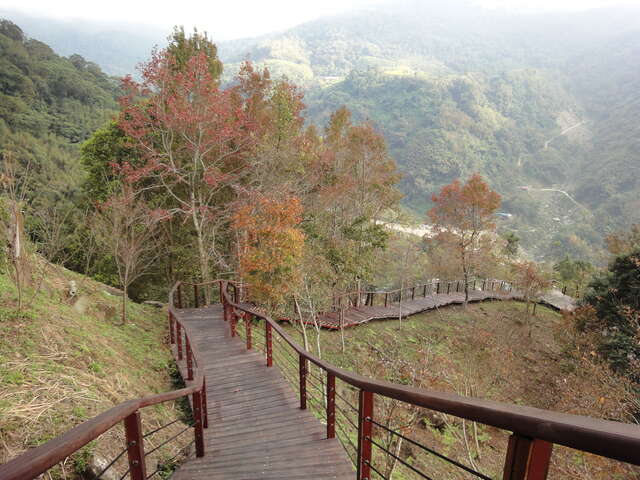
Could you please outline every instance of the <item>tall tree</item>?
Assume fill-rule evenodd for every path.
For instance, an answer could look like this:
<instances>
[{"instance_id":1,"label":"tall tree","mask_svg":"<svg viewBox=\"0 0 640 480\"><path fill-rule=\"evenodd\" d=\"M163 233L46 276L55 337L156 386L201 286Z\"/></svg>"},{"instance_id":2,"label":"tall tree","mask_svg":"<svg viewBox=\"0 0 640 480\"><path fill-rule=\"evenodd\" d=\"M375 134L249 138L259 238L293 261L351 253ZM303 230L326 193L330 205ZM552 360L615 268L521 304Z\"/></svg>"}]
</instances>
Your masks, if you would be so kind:
<instances>
[{"instance_id":1,"label":"tall tree","mask_svg":"<svg viewBox=\"0 0 640 480\"><path fill-rule=\"evenodd\" d=\"M186 59L180 58L170 49L155 53L142 70L142 82L138 83L128 77L123 82L128 94L121 99L122 110L118 124L134 142L144 161L140 168L124 165L123 170L130 181L145 181L152 188L162 188L169 197L167 214L187 219L193 228L202 281L209 281L212 259L224 265L224 258L217 250L217 236L220 226L227 221L228 203L233 197L233 185L238 183L245 172L244 155L253 142L252 125L236 89L220 89L211 71L211 60L203 50Z\"/></svg>"},{"instance_id":2,"label":"tall tree","mask_svg":"<svg viewBox=\"0 0 640 480\"><path fill-rule=\"evenodd\" d=\"M499 206L501 199L499 194L491 190L479 174L474 174L463 186L457 178L450 184L443 187L438 195L434 194L431 199L435 206L427 212L440 240L454 247L458 254L463 274L465 294L465 308L469 298L469 281L475 273L475 261L476 251L480 248L481 235L491 235L495 227L493 220L493 215Z\"/></svg>"},{"instance_id":3,"label":"tall tree","mask_svg":"<svg viewBox=\"0 0 640 480\"><path fill-rule=\"evenodd\" d=\"M118 275L123 292L121 316L122 324L126 324L126 306L129 287L132 282L146 273L157 258L158 252L158 246L155 240L160 218L151 211L129 184L124 184L119 192L114 193L109 199L100 205L94 218L94 226L99 233L101 242L115 261Z\"/></svg>"},{"instance_id":4,"label":"tall tree","mask_svg":"<svg viewBox=\"0 0 640 480\"><path fill-rule=\"evenodd\" d=\"M388 155L383 137L369 125L352 125L350 112L344 106L332 115L322 138L315 141L313 131L307 132L305 141L311 152L309 193L306 199L307 213L305 226L316 247L322 251L335 272L336 284L344 288L369 278L374 259L374 253L386 245L387 233L383 226L376 222L384 210L396 204L400 197L396 187L399 178L394 161Z\"/></svg>"},{"instance_id":5,"label":"tall tree","mask_svg":"<svg viewBox=\"0 0 640 480\"><path fill-rule=\"evenodd\" d=\"M300 201L294 197L286 196L279 198L270 198L260 195L238 209L233 218L233 226L240 233L241 241L239 264L243 279L249 283L253 300L267 306L272 310L281 310L286 298L296 289L300 275L299 269L304 243L304 235L299 228L302 212Z\"/></svg>"}]
</instances>

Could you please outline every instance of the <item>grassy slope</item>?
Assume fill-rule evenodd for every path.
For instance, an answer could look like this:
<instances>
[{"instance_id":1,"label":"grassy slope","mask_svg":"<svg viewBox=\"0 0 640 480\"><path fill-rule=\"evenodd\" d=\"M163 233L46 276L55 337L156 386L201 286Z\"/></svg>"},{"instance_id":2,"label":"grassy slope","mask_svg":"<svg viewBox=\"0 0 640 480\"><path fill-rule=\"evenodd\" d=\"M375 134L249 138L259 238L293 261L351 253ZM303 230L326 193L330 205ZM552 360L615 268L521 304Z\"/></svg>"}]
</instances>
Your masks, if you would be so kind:
<instances>
[{"instance_id":1,"label":"grassy slope","mask_svg":"<svg viewBox=\"0 0 640 480\"><path fill-rule=\"evenodd\" d=\"M130 304L130 317L127 326L121 326L118 318L120 298L106 293L103 285L59 267L48 266L47 280L31 305L19 314L15 309L16 290L6 275L0 276L0 416L0 463L69 429L73 426L125 400L173 389L171 374L173 366L170 352L164 341L166 334L166 314L152 307ZM122 428L118 428L106 433L63 467L68 472L82 470L92 454L110 460L123 446ZM173 420L180 414L179 407L171 403L143 410L144 431ZM180 429L179 423L149 438L149 447ZM67 296L70 280L77 281L79 296L74 306ZM158 458L174 455L180 443L172 442L172 446L161 449ZM191 439L184 435L182 445Z\"/></svg>"},{"instance_id":2,"label":"grassy slope","mask_svg":"<svg viewBox=\"0 0 640 480\"><path fill-rule=\"evenodd\" d=\"M539 307L532 325L532 337L528 335L529 325L523 321L523 304L515 302L486 302L470 305L466 312L460 307L451 307L412 317L401 324L396 321L382 321L345 331L346 354L341 353L340 332L322 332L322 357L333 363L364 374L409 383L401 360L424 363L419 377L422 387L444 391L572 413L617 420L627 419L624 382L612 377L609 371L591 360L590 352L577 351L566 319L554 311ZM467 464L471 455L479 470L497 478L501 475L508 432L477 425L478 450L469 423L465 426L472 453L466 453L462 421L425 411L423 416L408 431L411 436ZM634 478L621 465L556 447L550 478ZM415 448L405 445L402 451L428 472L437 473L434 478L466 478ZM399 467L393 478L413 478L406 470ZM381 352L391 352L390 357L380 362ZM301 337L292 327L288 327L296 337ZM312 333L310 342L316 344ZM381 411L389 406L380 406Z\"/></svg>"}]
</instances>

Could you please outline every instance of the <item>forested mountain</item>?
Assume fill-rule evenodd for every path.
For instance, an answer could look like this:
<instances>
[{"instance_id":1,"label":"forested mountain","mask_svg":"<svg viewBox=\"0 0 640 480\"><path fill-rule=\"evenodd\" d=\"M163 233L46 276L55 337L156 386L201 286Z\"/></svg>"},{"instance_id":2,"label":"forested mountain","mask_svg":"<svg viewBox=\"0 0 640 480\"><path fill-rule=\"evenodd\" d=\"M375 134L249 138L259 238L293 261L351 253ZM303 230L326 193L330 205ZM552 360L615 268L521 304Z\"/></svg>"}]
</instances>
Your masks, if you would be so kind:
<instances>
[{"instance_id":1,"label":"forested mountain","mask_svg":"<svg viewBox=\"0 0 640 480\"><path fill-rule=\"evenodd\" d=\"M77 54L98 64L107 74L121 76L134 73L137 64L147 59L150 52L155 45L165 46L169 31L161 28L124 22L100 22L87 20L67 19L66 20L33 15L14 10L0 8L0 18L5 18L20 26L27 36L38 39L51 47L57 54L65 56Z\"/></svg>"},{"instance_id":2,"label":"forested mountain","mask_svg":"<svg viewBox=\"0 0 640 480\"><path fill-rule=\"evenodd\" d=\"M330 112L343 105L349 106L356 121L369 120L383 133L404 176L401 182L405 204L422 219L430 203L430 194L456 177L480 171L504 197L502 229L517 231L525 247L539 258L557 258L568 254L597 260L604 234L640 221L638 174L640 101L637 95L640 79L640 8L616 7L578 12L519 15L480 8L462 0L450 2L401 0L307 23L290 30L257 38L218 43L224 66L224 79L231 81L245 58L270 68L273 77L285 76L304 87L308 123L325 124ZM76 49L111 73L126 74L162 35L150 30L81 28L62 22L47 23L24 15L25 29L66 55Z\"/></svg>"},{"instance_id":3,"label":"forested mountain","mask_svg":"<svg viewBox=\"0 0 640 480\"><path fill-rule=\"evenodd\" d=\"M0 20L0 151L11 152L33 189L37 190L34 205L56 206L60 209L76 194L83 172L79 163L79 145L115 113L118 82L103 73L97 65L75 54L67 58L57 56L49 46L37 40L26 37L20 28L8 20Z\"/></svg>"},{"instance_id":4,"label":"forested mountain","mask_svg":"<svg viewBox=\"0 0 640 480\"><path fill-rule=\"evenodd\" d=\"M404 175L402 185L406 205L422 216L429 204L430 194L456 177L480 171L504 197L503 212L512 215L502 228L520 232L524 244L540 258L552 258L567 254L597 258L603 234L640 220L636 203L640 187L636 182L640 153L637 121L640 105L637 95L639 81L640 8L625 7L559 14L517 15L483 9L463 2L420 2L408 0L305 24L281 34L220 45L228 76L245 57L307 85L306 103L310 106L309 122L322 122L334 108L347 104L359 120L368 119L383 132Z\"/></svg>"}]
</instances>

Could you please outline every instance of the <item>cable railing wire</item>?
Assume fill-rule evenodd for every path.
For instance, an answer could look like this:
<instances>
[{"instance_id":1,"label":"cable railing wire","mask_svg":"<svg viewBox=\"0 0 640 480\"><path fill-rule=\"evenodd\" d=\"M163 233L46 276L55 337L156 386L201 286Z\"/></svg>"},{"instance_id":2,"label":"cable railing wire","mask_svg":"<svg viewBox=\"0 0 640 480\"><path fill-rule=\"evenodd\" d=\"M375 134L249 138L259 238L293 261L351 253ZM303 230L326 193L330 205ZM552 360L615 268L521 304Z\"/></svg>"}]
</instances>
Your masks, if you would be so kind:
<instances>
[{"instance_id":1,"label":"cable railing wire","mask_svg":"<svg viewBox=\"0 0 640 480\"><path fill-rule=\"evenodd\" d=\"M143 438L146 438L170 426L180 421L180 419L176 419L176 420L157 428L143 435Z\"/></svg>"},{"instance_id":2,"label":"cable railing wire","mask_svg":"<svg viewBox=\"0 0 640 480\"><path fill-rule=\"evenodd\" d=\"M408 468L422 477L428 480L435 480L417 469L398 456L393 453L378 443L370 437L366 435L365 439L392 457Z\"/></svg>"},{"instance_id":3,"label":"cable railing wire","mask_svg":"<svg viewBox=\"0 0 640 480\"><path fill-rule=\"evenodd\" d=\"M181 435L186 431L192 428L191 426L187 426L179 432L171 437L149 451L147 453L146 451L144 456L146 457L148 456L176 438Z\"/></svg>"},{"instance_id":4,"label":"cable railing wire","mask_svg":"<svg viewBox=\"0 0 640 480\"><path fill-rule=\"evenodd\" d=\"M370 467L378 476L385 480L390 480L382 474L372 463L367 460L366 460L362 463L364 463Z\"/></svg>"},{"instance_id":5,"label":"cable railing wire","mask_svg":"<svg viewBox=\"0 0 640 480\"><path fill-rule=\"evenodd\" d=\"M484 480L493 480L492 478L474 470L467 466L447 457L442 454L403 435L391 429L368 417L366 420L387 431L424 450L452 464L457 467L462 469Z\"/></svg>"},{"instance_id":6,"label":"cable railing wire","mask_svg":"<svg viewBox=\"0 0 640 480\"><path fill-rule=\"evenodd\" d=\"M99 473L96 475L96 479L100 479L103 474L108 470L126 453L128 449L124 448L104 469Z\"/></svg>"},{"instance_id":7,"label":"cable railing wire","mask_svg":"<svg viewBox=\"0 0 640 480\"><path fill-rule=\"evenodd\" d=\"M349 402L348 400L338 393L337 388L335 391L336 396L344 401L347 406L348 406L356 412L358 412L358 409Z\"/></svg>"},{"instance_id":8,"label":"cable railing wire","mask_svg":"<svg viewBox=\"0 0 640 480\"><path fill-rule=\"evenodd\" d=\"M351 440L347 431L343 429L343 428L340 424L336 423L337 430L343 435L337 435L338 439L347 453L349 455L349 451L346 444L345 446L345 441L354 449L354 453L357 453L357 446ZM356 462L355 459L350 456L355 465Z\"/></svg>"},{"instance_id":9,"label":"cable railing wire","mask_svg":"<svg viewBox=\"0 0 640 480\"><path fill-rule=\"evenodd\" d=\"M357 432L358 428L354 421L351 420L341 408L336 405L336 411L342 415L353 428L354 428Z\"/></svg>"},{"instance_id":10,"label":"cable railing wire","mask_svg":"<svg viewBox=\"0 0 640 480\"><path fill-rule=\"evenodd\" d=\"M193 440L183 447L179 449L177 453L168 459L164 461L164 465L169 464L181 454L181 452L185 451L192 446L195 442L195 440ZM149 479L161 471L162 467L160 465L156 470L147 476L146 479L147 480Z\"/></svg>"}]
</instances>

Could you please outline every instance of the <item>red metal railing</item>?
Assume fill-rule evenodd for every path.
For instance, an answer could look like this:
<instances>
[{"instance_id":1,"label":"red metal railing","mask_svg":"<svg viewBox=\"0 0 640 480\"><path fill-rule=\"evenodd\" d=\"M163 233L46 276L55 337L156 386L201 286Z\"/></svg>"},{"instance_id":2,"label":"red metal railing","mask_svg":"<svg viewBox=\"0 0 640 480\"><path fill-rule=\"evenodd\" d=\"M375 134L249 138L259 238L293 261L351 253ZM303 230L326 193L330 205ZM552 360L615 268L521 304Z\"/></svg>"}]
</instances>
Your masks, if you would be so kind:
<instances>
[{"instance_id":1,"label":"red metal railing","mask_svg":"<svg viewBox=\"0 0 640 480\"><path fill-rule=\"evenodd\" d=\"M377 305L387 307L389 304L413 300L417 297L427 297L428 295L458 293L464 292L464 280L452 280L450 281L433 281L387 291L369 290L356 291L334 295L332 303L332 311L338 311L346 308ZM480 291L502 292L507 293L514 291L512 285L504 281L486 279L484 280L474 280L469 283L469 292Z\"/></svg>"},{"instance_id":2,"label":"red metal railing","mask_svg":"<svg viewBox=\"0 0 640 480\"><path fill-rule=\"evenodd\" d=\"M171 291L169 308L170 342L177 344L176 355L179 361L186 356L186 362L188 386L174 391L149 396L124 402L79 425L58 437L30 450L0 466L0 480L24 480L36 478L121 422L124 426L125 436L124 449L98 474L99 478L126 453L128 460L128 469L122 478L128 476L133 480L145 480L154 476L159 470L148 473L145 459L154 452L189 429L193 428L196 457L204 457L204 436L203 429L208 427L208 419L206 399L206 381L203 372L198 366L198 348L190 342L189 328L179 321L173 301L180 286L179 282ZM193 427L188 426L168 440L147 451L145 451L144 439L177 422L177 420L146 433L142 431L141 412L142 408L191 396L191 403L193 418ZM184 342L185 347L184 352L182 346Z\"/></svg>"},{"instance_id":3,"label":"red metal railing","mask_svg":"<svg viewBox=\"0 0 640 480\"><path fill-rule=\"evenodd\" d=\"M336 367L318 358L298 345L283 328L262 312L247 304L239 303L243 293L236 284L221 279L202 284L177 283L171 291L169 311L170 341L175 344L178 359L185 358L187 380L192 379L191 385L179 390L125 402L78 426L59 437L16 458L0 467L0 480L32 479L41 474L117 424L123 421L126 434L126 447L120 455L127 453L130 477L135 480L152 477L146 473L145 459L151 452L144 449L144 438L156 432L142 433L140 408L191 395L194 415L194 440L197 456L204 455L203 429L207 426L205 378L198 366L198 348L190 342L189 328L180 322L176 306L185 307L190 303L185 290L193 291L193 307L203 305L203 298L213 298L212 290L218 287L225 320L230 324L232 335L237 335L242 329L247 349L263 350L266 368L278 366L284 376L298 392L300 409L309 409L325 421L327 438L339 438L354 464L358 480L367 480L373 477L387 478L376 462L385 456L390 456L416 475L429 479L429 475L398 452L388 449L381 440L381 431L397 436L426 452L476 478L491 479L471 466L447 457L386 423L376 415L376 405L391 400L413 407L435 411L511 432L506 449L503 480L542 480L546 478L554 444L564 446L640 466L640 427L632 425L431 391L368 378Z\"/></svg>"},{"instance_id":4,"label":"red metal railing","mask_svg":"<svg viewBox=\"0 0 640 480\"><path fill-rule=\"evenodd\" d=\"M464 473L477 478L487 479L491 477L460 461L448 457L376 418L375 404L387 401L397 401L407 406L439 412L509 432L502 477L506 480L542 480L546 478L555 444L640 466L640 426L579 416L438 392L367 378L334 366L306 351L293 340L279 324L260 311L246 304L239 304L232 293L238 292L230 282L222 282L220 287L225 319L230 324L232 335L243 333L246 337L247 348L264 351L267 368L276 365L299 394L301 409L309 408L326 423L326 438L338 437L354 464L358 480L376 477L387 478L375 462L388 455L413 474L426 479L432 478L408 459L386 447L380 439L383 433L401 437L407 442Z\"/></svg>"}]
</instances>

